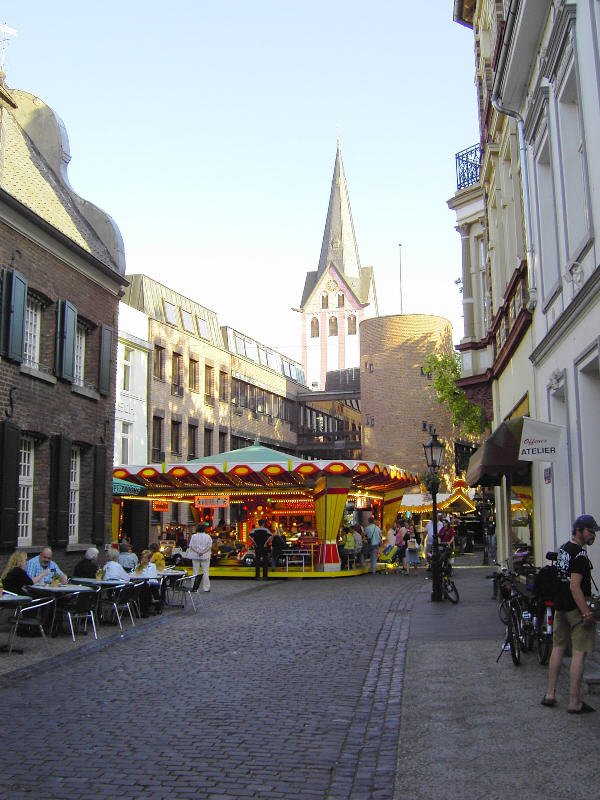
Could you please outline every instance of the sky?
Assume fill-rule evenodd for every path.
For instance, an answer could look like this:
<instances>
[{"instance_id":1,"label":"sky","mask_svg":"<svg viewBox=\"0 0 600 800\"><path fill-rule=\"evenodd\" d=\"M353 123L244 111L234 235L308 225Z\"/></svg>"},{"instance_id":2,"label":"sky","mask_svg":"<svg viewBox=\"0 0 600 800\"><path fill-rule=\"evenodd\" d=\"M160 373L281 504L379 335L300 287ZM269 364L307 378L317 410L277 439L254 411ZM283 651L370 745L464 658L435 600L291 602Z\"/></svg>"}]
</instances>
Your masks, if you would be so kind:
<instances>
[{"instance_id":1,"label":"sky","mask_svg":"<svg viewBox=\"0 0 600 800\"><path fill-rule=\"evenodd\" d=\"M338 137L342 152L361 264L374 267L380 314L393 314L402 312L439 314L452 321L456 343L462 336L461 294L454 282L461 274L460 239L447 201L456 190L455 154L478 141L472 32L452 21L453 0L434 0L427 4L404 0L206 0L105 0L101 3L60 0L0 0L0 20L18 32L7 44L4 67L7 86L34 93L51 106L65 124L70 144L69 180L75 192L110 213L124 238L128 273L142 272L217 312L219 319L300 361L299 306L306 274L318 266Z\"/></svg>"}]
</instances>

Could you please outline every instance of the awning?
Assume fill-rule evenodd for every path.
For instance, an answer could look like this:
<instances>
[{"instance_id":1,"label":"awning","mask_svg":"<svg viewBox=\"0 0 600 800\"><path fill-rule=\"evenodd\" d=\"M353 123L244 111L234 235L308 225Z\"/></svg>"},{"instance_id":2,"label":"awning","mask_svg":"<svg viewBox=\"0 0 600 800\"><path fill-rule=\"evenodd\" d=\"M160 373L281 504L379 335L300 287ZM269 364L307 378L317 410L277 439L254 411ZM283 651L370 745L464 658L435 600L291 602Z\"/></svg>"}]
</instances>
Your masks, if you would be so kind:
<instances>
[{"instance_id":1,"label":"awning","mask_svg":"<svg viewBox=\"0 0 600 800\"><path fill-rule=\"evenodd\" d=\"M470 486L484 485L482 486L499 485L503 476L511 476L513 483L530 475L530 462L535 460L549 462L555 460L562 428L555 425L526 417L519 417L502 423L470 458L465 481Z\"/></svg>"},{"instance_id":2,"label":"awning","mask_svg":"<svg viewBox=\"0 0 600 800\"><path fill-rule=\"evenodd\" d=\"M147 494L147 491L145 487L132 482L113 477L113 491L112 489L113 496L134 495L138 496Z\"/></svg>"}]
</instances>

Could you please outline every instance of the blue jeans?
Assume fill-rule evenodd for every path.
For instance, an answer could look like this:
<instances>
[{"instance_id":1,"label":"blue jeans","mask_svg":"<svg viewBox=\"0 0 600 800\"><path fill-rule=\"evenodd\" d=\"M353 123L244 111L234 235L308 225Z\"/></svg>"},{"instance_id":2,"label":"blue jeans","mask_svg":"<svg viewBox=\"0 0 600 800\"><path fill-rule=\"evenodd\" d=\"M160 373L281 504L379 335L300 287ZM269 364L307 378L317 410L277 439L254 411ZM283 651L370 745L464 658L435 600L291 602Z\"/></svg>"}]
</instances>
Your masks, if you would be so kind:
<instances>
[{"instance_id":1,"label":"blue jeans","mask_svg":"<svg viewBox=\"0 0 600 800\"><path fill-rule=\"evenodd\" d=\"M374 575L376 572L376 567L378 556L378 546L372 546L370 556L371 571Z\"/></svg>"}]
</instances>

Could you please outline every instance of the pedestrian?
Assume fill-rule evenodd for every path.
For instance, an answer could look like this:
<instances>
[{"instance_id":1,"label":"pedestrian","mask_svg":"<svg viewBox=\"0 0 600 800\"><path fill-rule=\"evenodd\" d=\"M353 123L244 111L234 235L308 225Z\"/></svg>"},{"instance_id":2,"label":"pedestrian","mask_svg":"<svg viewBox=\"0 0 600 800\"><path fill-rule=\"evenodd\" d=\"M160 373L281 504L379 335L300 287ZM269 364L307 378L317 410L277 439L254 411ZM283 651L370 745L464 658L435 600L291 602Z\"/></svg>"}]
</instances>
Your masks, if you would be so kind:
<instances>
[{"instance_id":1,"label":"pedestrian","mask_svg":"<svg viewBox=\"0 0 600 800\"><path fill-rule=\"evenodd\" d=\"M210 582L209 573L211 554L213 542L211 537L206 531L206 526L203 522L196 526L196 531L191 538L184 556L192 561L192 565L193 575L197 575L202 574L201 586L203 591L210 592Z\"/></svg>"},{"instance_id":2,"label":"pedestrian","mask_svg":"<svg viewBox=\"0 0 600 800\"><path fill-rule=\"evenodd\" d=\"M353 532L354 542L354 549L355 559L358 555L360 568L364 568L364 553L363 548L364 544L362 528L358 523L352 527Z\"/></svg>"},{"instance_id":3,"label":"pedestrian","mask_svg":"<svg viewBox=\"0 0 600 800\"><path fill-rule=\"evenodd\" d=\"M393 547L396 543L396 530L395 525L391 525L386 535L386 547Z\"/></svg>"},{"instance_id":4,"label":"pedestrian","mask_svg":"<svg viewBox=\"0 0 600 800\"><path fill-rule=\"evenodd\" d=\"M382 542L382 531L375 523L375 517L369 516L368 524L365 530L365 538L369 545L370 551L371 574L376 574L377 563L379 548Z\"/></svg>"},{"instance_id":5,"label":"pedestrian","mask_svg":"<svg viewBox=\"0 0 600 800\"><path fill-rule=\"evenodd\" d=\"M569 702L567 706L568 713L575 714L589 713L596 710L582 700L582 679L586 655L593 651L596 636L594 615L586 603L591 594L591 572L592 566L587 554L587 547L594 543L596 532L600 529L593 516L585 514L574 520L571 539L559 548L556 565L565 585L554 599L553 647L549 665L548 686L541 703L546 706L557 705L556 689L563 658L568 647L571 651Z\"/></svg>"},{"instance_id":6,"label":"pedestrian","mask_svg":"<svg viewBox=\"0 0 600 800\"><path fill-rule=\"evenodd\" d=\"M342 561L342 570L345 566L348 570L350 567L350 562L354 560L355 554L355 545L354 532L348 527L344 526L343 530L344 532L344 536L341 553Z\"/></svg>"},{"instance_id":7,"label":"pedestrian","mask_svg":"<svg viewBox=\"0 0 600 800\"><path fill-rule=\"evenodd\" d=\"M420 560L420 550L421 540L420 536L412 527L408 527L404 536L405 548L405 563L407 575L409 574L412 566L417 573Z\"/></svg>"},{"instance_id":8,"label":"pedestrian","mask_svg":"<svg viewBox=\"0 0 600 800\"><path fill-rule=\"evenodd\" d=\"M250 532L249 537L253 544L255 553L255 579L259 581L260 577L261 565L262 567L262 576L263 580L268 580L268 571L269 549L272 542L272 534L266 519L259 520L259 525Z\"/></svg>"}]
</instances>

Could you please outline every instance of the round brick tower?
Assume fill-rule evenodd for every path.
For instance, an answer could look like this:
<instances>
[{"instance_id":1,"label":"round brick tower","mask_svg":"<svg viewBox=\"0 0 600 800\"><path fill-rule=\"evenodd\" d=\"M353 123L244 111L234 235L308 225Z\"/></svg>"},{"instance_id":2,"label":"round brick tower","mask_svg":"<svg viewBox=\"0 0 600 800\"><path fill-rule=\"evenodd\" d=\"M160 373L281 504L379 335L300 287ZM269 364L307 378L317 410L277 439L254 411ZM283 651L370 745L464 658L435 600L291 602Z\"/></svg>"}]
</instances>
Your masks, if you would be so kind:
<instances>
[{"instance_id":1,"label":"round brick tower","mask_svg":"<svg viewBox=\"0 0 600 800\"><path fill-rule=\"evenodd\" d=\"M431 380L421 369L426 356L432 353L450 355L453 351L451 322L442 317L423 314L404 314L378 317L363 321L360 326L360 369L362 432L362 453L363 459L396 465L416 473L425 472L426 466L422 444L429 440L428 434L421 429L423 421L433 425L439 437L452 446L453 430L448 411L436 401Z\"/></svg>"}]
</instances>

